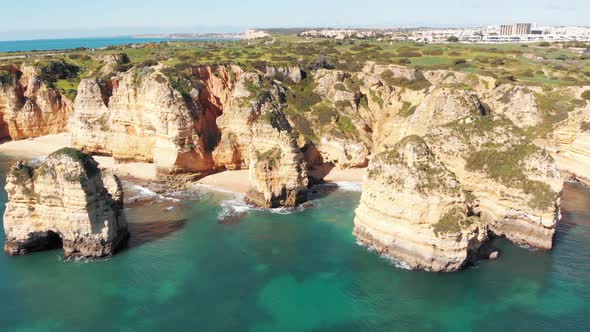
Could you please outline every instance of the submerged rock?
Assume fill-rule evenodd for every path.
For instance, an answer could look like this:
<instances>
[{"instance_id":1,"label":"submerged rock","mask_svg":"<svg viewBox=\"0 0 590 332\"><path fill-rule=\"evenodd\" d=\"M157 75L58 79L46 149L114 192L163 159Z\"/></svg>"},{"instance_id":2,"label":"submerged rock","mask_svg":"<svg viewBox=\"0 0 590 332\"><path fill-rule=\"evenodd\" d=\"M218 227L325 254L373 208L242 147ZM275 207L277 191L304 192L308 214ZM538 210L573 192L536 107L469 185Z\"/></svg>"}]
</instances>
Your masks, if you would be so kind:
<instances>
[{"instance_id":1,"label":"submerged rock","mask_svg":"<svg viewBox=\"0 0 590 332\"><path fill-rule=\"evenodd\" d=\"M10 170L7 177L6 191L8 192L8 202L4 217L4 228L6 236L5 252L10 255L23 255L36 251L63 247L65 258L99 258L113 255L120 248L124 245L129 236L126 221L122 214L123 197L121 183L114 175L101 171L93 158L75 149L65 148L52 153L42 165L34 166L18 161Z\"/></svg>"}]
</instances>

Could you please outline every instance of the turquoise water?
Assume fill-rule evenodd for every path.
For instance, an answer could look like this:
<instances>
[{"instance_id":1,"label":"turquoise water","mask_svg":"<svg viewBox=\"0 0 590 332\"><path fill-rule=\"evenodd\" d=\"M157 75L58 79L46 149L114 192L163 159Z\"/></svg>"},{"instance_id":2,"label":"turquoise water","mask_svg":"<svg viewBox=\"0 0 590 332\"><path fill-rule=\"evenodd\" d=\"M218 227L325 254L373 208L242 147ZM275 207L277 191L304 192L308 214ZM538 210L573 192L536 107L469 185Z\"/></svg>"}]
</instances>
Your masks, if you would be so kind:
<instances>
[{"instance_id":1,"label":"turquoise water","mask_svg":"<svg viewBox=\"0 0 590 332\"><path fill-rule=\"evenodd\" d=\"M106 46L132 44L146 43L168 41L183 41L178 39L154 38L113 37L107 38L86 38L64 39L33 40L11 41L0 41L0 52L25 51L42 50L40 51L51 50L63 50L83 47L88 48L101 48ZM213 41L217 39L197 39L204 41Z\"/></svg>"},{"instance_id":2,"label":"turquoise water","mask_svg":"<svg viewBox=\"0 0 590 332\"><path fill-rule=\"evenodd\" d=\"M106 261L87 263L61 261L59 251L43 252L24 257L0 256L0 326L2 331L356 331L552 331L577 331L590 329L590 193L578 187L571 187L567 192L568 208L553 253L533 252L497 240L502 252L501 260L482 262L464 272L451 274L434 274L403 270L357 245L352 235L354 209L361 193L336 190L316 200L313 207L291 214L278 214L251 210L242 221L225 225L218 222L218 217L233 195L202 191L193 200L185 202L186 223L142 224L141 211L134 211L131 229L135 237L131 248ZM2 192L0 199L5 203L6 195Z\"/></svg>"}]
</instances>

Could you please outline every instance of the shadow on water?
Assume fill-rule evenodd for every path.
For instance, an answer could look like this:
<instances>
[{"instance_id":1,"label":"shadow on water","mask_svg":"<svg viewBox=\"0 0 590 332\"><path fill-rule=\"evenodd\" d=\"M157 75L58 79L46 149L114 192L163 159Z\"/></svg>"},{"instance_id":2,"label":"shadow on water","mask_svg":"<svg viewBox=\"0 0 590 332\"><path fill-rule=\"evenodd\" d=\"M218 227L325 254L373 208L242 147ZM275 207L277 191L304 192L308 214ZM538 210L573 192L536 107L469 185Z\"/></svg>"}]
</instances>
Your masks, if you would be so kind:
<instances>
[{"instance_id":1,"label":"shadow on water","mask_svg":"<svg viewBox=\"0 0 590 332\"><path fill-rule=\"evenodd\" d=\"M138 247L144 244L162 239L182 229L186 224L186 218L181 220L173 220L152 222L134 223L129 223L128 228L131 235L127 248L133 248Z\"/></svg>"},{"instance_id":2,"label":"shadow on water","mask_svg":"<svg viewBox=\"0 0 590 332\"><path fill-rule=\"evenodd\" d=\"M558 246L564 238L566 238L568 233L578 226L582 225L586 226L590 225L590 197L590 189L580 184L567 182L566 181L561 199L561 209L562 217L561 221L557 224L557 228L554 241L554 246Z\"/></svg>"},{"instance_id":3,"label":"shadow on water","mask_svg":"<svg viewBox=\"0 0 590 332\"><path fill-rule=\"evenodd\" d=\"M128 222L128 229L131 236L128 243L127 248L134 248L145 244L163 239L180 230L184 227L187 221L185 207L177 202L152 200L132 203L124 209L124 215Z\"/></svg>"}]
</instances>

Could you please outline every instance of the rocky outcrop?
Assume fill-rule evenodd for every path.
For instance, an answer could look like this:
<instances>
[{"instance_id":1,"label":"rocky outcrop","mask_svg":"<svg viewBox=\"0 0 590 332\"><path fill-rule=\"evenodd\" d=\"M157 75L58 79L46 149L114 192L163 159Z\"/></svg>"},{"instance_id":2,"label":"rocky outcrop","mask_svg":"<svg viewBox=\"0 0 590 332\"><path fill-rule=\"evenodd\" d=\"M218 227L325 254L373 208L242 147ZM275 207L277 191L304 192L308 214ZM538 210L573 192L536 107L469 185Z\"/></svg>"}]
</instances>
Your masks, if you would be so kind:
<instances>
[{"instance_id":1,"label":"rocky outcrop","mask_svg":"<svg viewBox=\"0 0 590 332\"><path fill-rule=\"evenodd\" d=\"M473 211L469 213L477 216L480 234L489 233L496 236L503 236L517 244L544 250L551 250L557 223L560 218L559 199L564 181L558 170L559 162L550 155L551 150L536 145L545 141L534 139L535 132L527 128L546 123L542 113L533 101L530 111L519 114L515 111L487 104L480 99L506 92L500 89L483 93L456 86L435 86L429 88L425 96L411 113L398 110L383 110L392 126L381 142L375 142L373 146L386 151L376 155L370 162L369 179L364 187L362 203L357 211L355 233L360 241L378 249L384 254L404 261L412 267L438 271L452 271L464 265L467 259L458 264L457 255L442 254L431 260L433 266L420 262L419 257L427 257L424 243L432 243L432 235L418 227L412 231L404 230L402 225L409 225L413 222L423 227L425 216L413 217L403 214L409 211L433 211L439 215L425 223L433 224L441 215L472 221L474 217L465 218L459 211ZM409 178L419 182L422 177L418 174L408 174L396 167L390 167L407 159L407 155L399 151L399 144L405 144L410 137L420 137L438 162L451 172L465 196L465 205L449 214L448 203L438 201L427 207L420 208L421 200L416 197L407 198L407 187L399 187L400 179ZM533 96L533 92L506 89L514 105ZM567 144L567 152L560 154L564 157L572 153L574 137L565 130L561 136L562 144ZM457 230L470 232L473 224L461 221ZM396 142L397 152L393 154L388 142ZM424 166L415 166L415 172L429 168ZM391 157L383 168L384 154ZM443 78L429 75L434 83ZM380 196L390 198L389 202L380 202ZM472 248L469 252L477 252L473 246L465 245L461 248ZM482 236L475 243L480 244L487 236ZM377 176L375 170L379 170L385 175ZM444 248L443 244L436 244L435 248ZM581 125L578 120L572 127Z\"/></svg>"},{"instance_id":2,"label":"rocky outcrop","mask_svg":"<svg viewBox=\"0 0 590 332\"><path fill-rule=\"evenodd\" d=\"M360 242L376 250L383 255L402 261L412 268L434 271L456 271L476 258L479 247L487 238L487 228L469 207L464 191L454 174L445 167L430 150L424 140L418 136L408 136L395 145L374 156L369 167L368 177L364 185L360 204L356 212L354 233Z\"/></svg>"},{"instance_id":3,"label":"rocky outcrop","mask_svg":"<svg viewBox=\"0 0 590 332\"><path fill-rule=\"evenodd\" d=\"M121 184L117 178L100 170L96 162L89 156L75 149L65 148L50 155L43 163L36 165L18 162L10 169L7 178L6 190L8 194L8 202L4 216L4 228L6 235L5 252L11 255L23 255L36 251L63 247L65 258L99 258L113 255L120 248L124 245L128 237L127 224L122 214L123 197Z\"/></svg>"},{"instance_id":4,"label":"rocky outcrop","mask_svg":"<svg viewBox=\"0 0 590 332\"><path fill-rule=\"evenodd\" d=\"M186 92L193 94L184 96L171 86L170 79L154 68L145 67L120 74L111 82L104 82L99 79L86 79L81 81L75 103L76 111L70 120L72 143L75 147L90 153L110 155L120 161L134 160L139 161L154 162L161 173L171 173L187 171L198 172L209 172L213 167L213 160L199 139L195 126L200 111L191 98L198 98L198 91L193 90Z\"/></svg>"},{"instance_id":5,"label":"rocky outcrop","mask_svg":"<svg viewBox=\"0 0 590 332\"><path fill-rule=\"evenodd\" d=\"M590 186L590 102L586 102L585 106L579 108L571 113L565 123L559 125L555 131L552 138L552 153L557 163L558 169L563 173L565 178L570 179L576 179ZM586 88L590 91L590 86Z\"/></svg>"},{"instance_id":6,"label":"rocky outcrop","mask_svg":"<svg viewBox=\"0 0 590 332\"><path fill-rule=\"evenodd\" d=\"M518 244L545 250L551 249L557 222L560 218L559 209L559 197L564 183L557 169L555 161L547 151L534 145L518 127L514 126L510 120L501 115L493 115L471 116L433 130L425 139L434 152L457 177L462 184L479 202L482 220L487 223L494 234L505 237Z\"/></svg>"},{"instance_id":7,"label":"rocky outcrop","mask_svg":"<svg viewBox=\"0 0 590 332\"><path fill-rule=\"evenodd\" d=\"M244 164L248 163L250 183L251 188L246 197L248 201L256 205L269 208L284 206L295 206L307 200L308 180L307 167L302 153L293 134L292 128L282 111L285 90L273 81L254 74L245 74L240 77L233 92L233 101L218 120L222 135L218 149L214 153L215 158L218 163L225 161L224 167L233 169L242 168Z\"/></svg>"},{"instance_id":8,"label":"rocky outcrop","mask_svg":"<svg viewBox=\"0 0 590 332\"><path fill-rule=\"evenodd\" d=\"M68 117L73 113L72 103L49 83L41 78L37 67L25 65L21 67L15 66L9 66L0 68L4 72L9 74L10 79L4 83L0 82L0 113L1 117L0 124L0 138L7 138L18 140L63 132L67 130Z\"/></svg>"}]
</instances>

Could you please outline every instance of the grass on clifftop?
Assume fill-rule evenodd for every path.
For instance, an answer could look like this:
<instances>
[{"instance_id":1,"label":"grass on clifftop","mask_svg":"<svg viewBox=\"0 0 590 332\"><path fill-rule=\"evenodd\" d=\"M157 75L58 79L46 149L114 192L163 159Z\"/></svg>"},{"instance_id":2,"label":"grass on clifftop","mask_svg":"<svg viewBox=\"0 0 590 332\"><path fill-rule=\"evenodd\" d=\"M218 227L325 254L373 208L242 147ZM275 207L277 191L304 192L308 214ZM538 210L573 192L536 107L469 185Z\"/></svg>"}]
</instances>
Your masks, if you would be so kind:
<instances>
[{"instance_id":1,"label":"grass on clifftop","mask_svg":"<svg viewBox=\"0 0 590 332\"><path fill-rule=\"evenodd\" d=\"M434 229L434 233L438 236L442 234L454 234L459 232L463 229L470 226L474 221L468 218L464 210L459 206L455 206L445 213L436 224L433 225Z\"/></svg>"},{"instance_id":2,"label":"grass on clifftop","mask_svg":"<svg viewBox=\"0 0 590 332\"><path fill-rule=\"evenodd\" d=\"M446 69L466 72L493 77L501 81L516 81L523 85L567 86L588 84L590 80L590 58L586 55L576 53L563 45L551 45L547 47L531 44L524 48L517 44L425 44L409 42L370 40L337 40L320 38L314 39L303 38L292 35L275 35L272 39L209 42L201 41L183 41L152 43L137 45L110 46L96 51L85 49L68 50L58 53L48 51L0 53L0 64L43 61L67 61L81 68L79 75L83 77L94 76L102 65L97 59L102 55L112 55L127 54L130 66L139 66L143 63L164 63L171 66L182 65L207 65L236 64L248 71L269 66L299 66L309 70L322 57L336 69L352 72L359 72L367 61L383 64L397 64L419 69ZM8 58L21 55L25 58Z\"/></svg>"},{"instance_id":3,"label":"grass on clifftop","mask_svg":"<svg viewBox=\"0 0 590 332\"><path fill-rule=\"evenodd\" d=\"M77 149L73 148L66 147L56 151L50 154L47 158L54 158L58 159L63 157L67 157L76 162L81 163L89 178L99 173L100 171L96 162L91 156Z\"/></svg>"},{"instance_id":4,"label":"grass on clifftop","mask_svg":"<svg viewBox=\"0 0 590 332\"><path fill-rule=\"evenodd\" d=\"M522 190L524 193L533 196L528 205L534 208L543 209L551 207L554 203L556 195L547 184L529 179L522 170L524 160L533 154L539 152L539 148L532 144L514 145L505 150L501 150L501 147L488 146L480 151L475 151L470 154L467 159L466 169L470 171L483 171L491 178L498 181L505 186Z\"/></svg>"}]
</instances>

